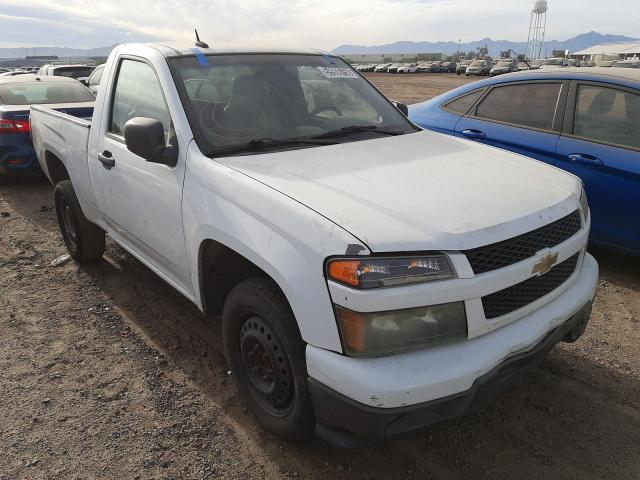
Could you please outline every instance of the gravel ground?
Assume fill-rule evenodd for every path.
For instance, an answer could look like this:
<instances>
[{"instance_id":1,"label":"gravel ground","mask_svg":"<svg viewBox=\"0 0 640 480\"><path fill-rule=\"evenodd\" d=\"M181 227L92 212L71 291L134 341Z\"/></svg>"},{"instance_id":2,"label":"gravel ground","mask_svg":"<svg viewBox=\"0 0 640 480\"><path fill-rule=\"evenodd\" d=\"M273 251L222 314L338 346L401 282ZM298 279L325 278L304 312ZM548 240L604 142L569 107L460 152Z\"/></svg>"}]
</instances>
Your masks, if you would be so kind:
<instances>
[{"instance_id":1,"label":"gravel ground","mask_svg":"<svg viewBox=\"0 0 640 480\"><path fill-rule=\"evenodd\" d=\"M207 320L191 304L114 243L109 241L104 261L88 269L69 262L53 267L50 262L66 252L55 221L51 186L40 180L0 183L0 471L0 480L29 479L130 479L253 478L477 479L481 478L640 479L640 260L597 250L593 251L601 266L601 279L591 323L582 339L573 345L560 344L542 365L491 404L466 417L370 450L337 450L315 439L303 445L286 443L263 431L246 411L223 358L218 318ZM404 82L428 81L404 75L387 94L404 90ZM434 93L426 87L415 96L427 97ZM453 75L446 82L465 80Z\"/></svg>"}]
</instances>

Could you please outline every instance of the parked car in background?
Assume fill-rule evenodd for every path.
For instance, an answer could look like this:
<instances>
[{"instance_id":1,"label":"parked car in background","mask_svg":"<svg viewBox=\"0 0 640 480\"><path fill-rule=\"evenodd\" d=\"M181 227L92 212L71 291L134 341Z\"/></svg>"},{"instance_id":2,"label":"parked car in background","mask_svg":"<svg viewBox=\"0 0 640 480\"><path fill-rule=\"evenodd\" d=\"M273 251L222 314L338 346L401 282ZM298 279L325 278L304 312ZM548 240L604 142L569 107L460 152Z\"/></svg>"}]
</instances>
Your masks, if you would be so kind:
<instances>
[{"instance_id":1,"label":"parked car in background","mask_svg":"<svg viewBox=\"0 0 640 480\"><path fill-rule=\"evenodd\" d=\"M392 65L388 63L384 64L381 64L377 65L374 69L375 72L387 72L388 68Z\"/></svg>"},{"instance_id":2,"label":"parked car in background","mask_svg":"<svg viewBox=\"0 0 640 480\"><path fill-rule=\"evenodd\" d=\"M76 79L85 78L89 77L94 68L86 65L63 65L51 64L43 66L39 69L38 74L40 76L61 76Z\"/></svg>"},{"instance_id":3,"label":"parked car in background","mask_svg":"<svg viewBox=\"0 0 640 480\"><path fill-rule=\"evenodd\" d=\"M615 68L631 68L636 69L640 68L640 60L635 59L637 60L628 60L618 61L614 63L613 63L612 67Z\"/></svg>"},{"instance_id":4,"label":"parked car in background","mask_svg":"<svg viewBox=\"0 0 640 480\"><path fill-rule=\"evenodd\" d=\"M640 69L568 68L515 73L464 86L426 102L410 106L410 118L422 127L520 153L565 170L580 177L588 194L593 218L592 241L640 255Z\"/></svg>"},{"instance_id":5,"label":"parked car in background","mask_svg":"<svg viewBox=\"0 0 640 480\"><path fill-rule=\"evenodd\" d=\"M58 77L51 77L43 79L33 74L0 78L0 176L15 174L36 173L40 171L31 140L29 116L31 104L47 104L54 109L60 109L80 116L91 117L94 98L90 91L76 80Z\"/></svg>"},{"instance_id":6,"label":"parked car in background","mask_svg":"<svg viewBox=\"0 0 640 480\"><path fill-rule=\"evenodd\" d=\"M548 69L568 67L568 59L560 57L551 58L543 59L536 61L536 65L539 61L541 66L540 68L548 70Z\"/></svg>"},{"instance_id":7,"label":"parked car in background","mask_svg":"<svg viewBox=\"0 0 640 480\"><path fill-rule=\"evenodd\" d=\"M449 61L448 73L455 73L457 69L457 63L454 61L450 62Z\"/></svg>"},{"instance_id":8,"label":"parked car in background","mask_svg":"<svg viewBox=\"0 0 640 480\"><path fill-rule=\"evenodd\" d=\"M500 59L496 64L496 65L491 68L490 72L490 76L494 76L513 72L518 70L518 67L512 59Z\"/></svg>"},{"instance_id":9,"label":"parked car in background","mask_svg":"<svg viewBox=\"0 0 640 480\"><path fill-rule=\"evenodd\" d=\"M88 78L86 84L89 89L95 95L101 82L102 75L104 70L104 63L96 67Z\"/></svg>"},{"instance_id":10,"label":"parked car in background","mask_svg":"<svg viewBox=\"0 0 640 480\"><path fill-rule=\"evenodd\" d=\"M429 72L432 73L439 73L440 71L440 66L441 66L443 62L441 61L433 61L432 63L431 61Z\"/></svg>"},{"instance_id":11,"label":"parked car in background","mask_svg":"<svg viewBox=\"0 0 640 480\"><path fill-rule=\"evenodd\" d=\"M451 62L445 61L441 63L439 70L440 73L448 73L450 68Z\"/></svg>"},{"instance_id":12,"label":"parked car in background","mask_svg":"<svg viewBox=\"0 0 640 480\"><path fill-rule=\"evenodd\" d=\"M466 70L469 65L474 61L472 60L464 60L457 64L455 74L460 75L466 73Z\"/></svg>"},{"instance_id":13,"label":"parked car in background","mask_svg":"<svg viewBox=\"0 0 640 480\"><path fill-rule=\"evenodd\" d=\"M387 72L390 73L397 73L398 68L402 66L404 64L398 63L393 63L395 64L391 64L387 69Z\"/></svg>"},{"instance_id":14,"label":"parked car in background","mask_svg":"<svg viewBox=\"0 0 640 480\"><path fill-rule=\"evenodd\" d=\"M30 72L23 70L11 70L13 71L8 71L0 74L0 77L10 77L22 75L29 74Z\"/></svg>"},{"instance_id":15,"label":"parked car in background","mask_svg":"<svg viewBox=\"0 0 640 480\"><path fill-rule=\"evenodd\" d=\"M429 72L431 69L431 64L434 62L429 61L427 62L425 62L418 65L418 71L423 73L425 72Z\"/></svg>"},{"instance_id":16,"label":"parked car in background","mask_svg":"<svg viewBox=\"0 0 640 480\"><path fill-rule=\"evenodd\" d=\"M397 73L416 73L418 72L418 68L417 64L407 64L397 68Z\"/></svg>"},{"instance_id":17,"label":"parked car in background","mask_svg":"<svg viewBox=\"0 0 640 480\"><path fill-rule=\"evenodd\" d=\"M484 76L489 75L491 68L491 64L486 60L474 60L467 68L465 72L465 76Z\"/></svg>"},{"instance_id":18,"label":"parked car in background","mask_svg":"<svg viewBox=\"0 0 640 480\"><path fill-rule=\"evenodd\" d=\"M92 122L40 106L32 107L33 140L42 168L55 187L54 200L62 236L71 256L81 264L101 260L105 247L105 232L203 311L219 321L228 364L248 409L269 430L288 439L303 440L314 432L330 442L345 445L387 438L461 415L483 403L541 361L556 343L580 338L587 325L598 280L598 264L585 250L590 224L588 207L579 179L533 160L521 165L514 154L418 129L385 97L339 58L313 50L287 51L217 49L137 44L116 46L107 60Z\"/></svg>"}]
</instances>

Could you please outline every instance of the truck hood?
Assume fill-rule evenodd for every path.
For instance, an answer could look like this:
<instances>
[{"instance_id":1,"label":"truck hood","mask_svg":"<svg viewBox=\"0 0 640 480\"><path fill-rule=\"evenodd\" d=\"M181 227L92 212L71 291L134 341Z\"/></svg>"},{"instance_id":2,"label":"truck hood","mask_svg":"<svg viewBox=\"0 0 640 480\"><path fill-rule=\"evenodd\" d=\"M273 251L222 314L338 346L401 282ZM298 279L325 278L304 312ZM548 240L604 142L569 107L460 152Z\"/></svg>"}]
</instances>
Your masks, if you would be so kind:
<instances>
[{"instance_id":1,"label":"truck hood","mask_svg":"<svg viewBox=\"0 0 640 480\"><path fill-rule=\"evenodd\" d=\"M563 217L578 208L581 185L577 178L540 162L495 148L432 132L423 131L413 134L281 152L222 158L218 161L271 187L314 210L348 231L375 252L438 250L462 250L490 244L525 233Z\"/></svg>"}]
</instances>

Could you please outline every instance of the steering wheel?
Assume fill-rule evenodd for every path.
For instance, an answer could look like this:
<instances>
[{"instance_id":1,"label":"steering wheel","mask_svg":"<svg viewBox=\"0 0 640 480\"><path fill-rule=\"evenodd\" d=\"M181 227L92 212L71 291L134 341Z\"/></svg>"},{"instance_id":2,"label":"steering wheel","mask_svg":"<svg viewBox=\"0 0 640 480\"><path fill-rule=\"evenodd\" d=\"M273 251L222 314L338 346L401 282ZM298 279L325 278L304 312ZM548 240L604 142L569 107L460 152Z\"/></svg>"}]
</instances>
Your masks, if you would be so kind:
<instances>
[{"instance_id":1,"label":"steering wheel","mask_svg":"<svg viewBox=\"0 0 640 480\"><path fill-rule=\"evenodd\" d=\"M324 106L321 106L316 108L310 112L309 113L310 116L316 116L320 113L326 111L333 111L339 116L343 116L343 114L341 110L337 107L335 106L328 105Z\"/></svg>"},{"instance_id":2,"label":"steering wheel","mask_svg":"<svg viewBox=\"0 0 640 480\"><path fill-rule=\"evenodd\" d=\"M232 123L228 123L228 119L224 118L229 105L208 103L202 110L200 114L200 123L205 132L211 135L224 138L238 140L254 138L262 136L269 126L269 121L265 112L256 102L246 102L245 106L250 108L251 112L251 117L256 124L248 126L236 126Z\"/></svg>"}]
</instances>

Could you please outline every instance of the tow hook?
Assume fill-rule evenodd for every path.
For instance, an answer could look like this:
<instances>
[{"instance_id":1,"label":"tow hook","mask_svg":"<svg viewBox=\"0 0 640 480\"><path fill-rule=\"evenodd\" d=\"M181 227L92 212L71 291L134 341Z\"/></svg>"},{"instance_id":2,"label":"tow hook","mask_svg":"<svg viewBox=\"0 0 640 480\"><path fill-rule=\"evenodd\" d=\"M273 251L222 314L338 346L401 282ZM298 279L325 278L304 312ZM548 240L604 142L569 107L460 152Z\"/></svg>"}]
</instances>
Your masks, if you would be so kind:
<instances>
[{"instance_id":1,"label":"tow hook","mask_svg":"<svg viewBox=\"0 0 640 480\"><path fill-rule=\"evenodd\" d=\"M581 337L585 330L591 316L592 308L592 303L591 301L583 307L580 311L575 314L576 320L574 325L570 331L566 334L562 341L566 343L573 343Z\"/></svg>"}]
</instances>

